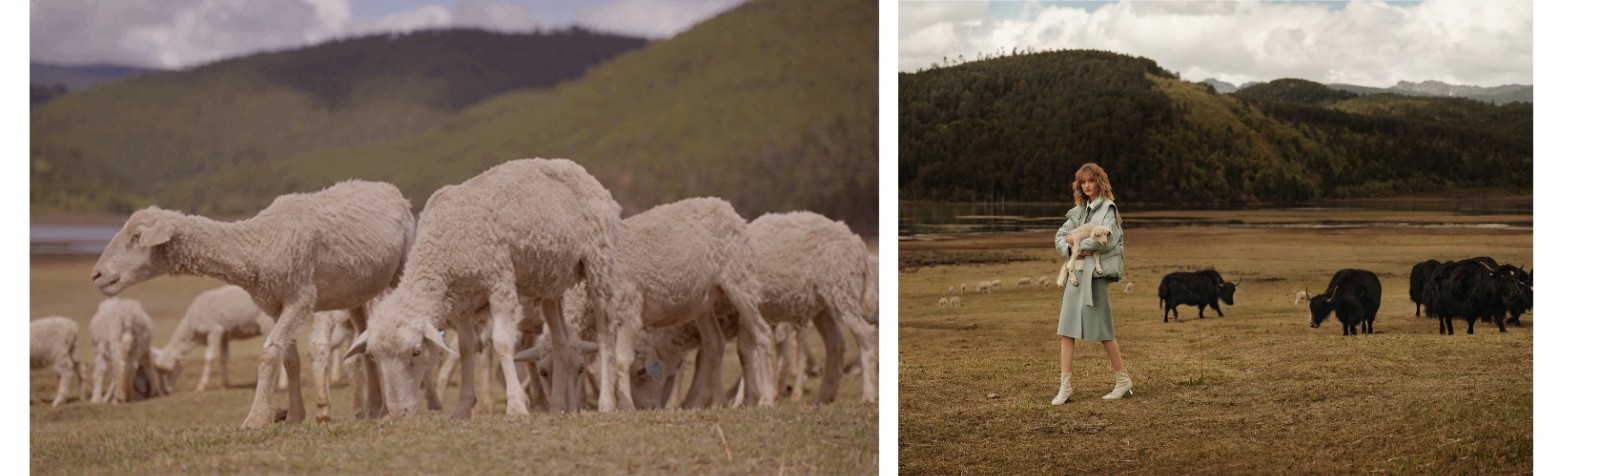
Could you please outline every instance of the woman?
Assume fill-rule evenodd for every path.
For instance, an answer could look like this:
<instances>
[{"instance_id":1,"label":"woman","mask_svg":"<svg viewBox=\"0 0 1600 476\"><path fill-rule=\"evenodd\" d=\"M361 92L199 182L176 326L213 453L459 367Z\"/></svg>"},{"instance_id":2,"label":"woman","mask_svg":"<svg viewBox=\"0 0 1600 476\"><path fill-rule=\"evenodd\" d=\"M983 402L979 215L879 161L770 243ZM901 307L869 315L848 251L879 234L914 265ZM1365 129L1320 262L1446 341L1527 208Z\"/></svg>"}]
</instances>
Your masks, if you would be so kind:
<instances>
[{"instance_id":1,"label":"woman","mask_svg":"<svg viewBox=\"0 0 1600 476\"><path fill-rule=\"evenodd\" d=\"M1109 283L1120 279L1123 269L1123 232L1120 226L1121 220L1116 211L1111 185L1105 170L1093 163L1083 165L1076 173L1073 185L1073 194L1076 205L1067 215L1068 219L1055 236L1056 249L1065 257L1069 257L1076 240L1069 232L1085 223L1098 223L1110 229L1112 233L1105 244L1088 237L1082 241L1080 263L1092 262L1089 258L1098 252L1103 272L1095 272L1092 264L1085 265L1078 273L1094 273L1092 280L1080 275L1079 284L1066 283L1058 329L1061 340L1060 366L1061 378L1059 393L1052 401L1052 405L1064 404L1072 394L1071 375L1075 341L1081 339L1103 342L1115 376L1115 387L1103 399L1118 399L1131 392L1132 382L1126 371L1113 333L1111 305L1108 290Z\"/></svg>"}]
</instances>

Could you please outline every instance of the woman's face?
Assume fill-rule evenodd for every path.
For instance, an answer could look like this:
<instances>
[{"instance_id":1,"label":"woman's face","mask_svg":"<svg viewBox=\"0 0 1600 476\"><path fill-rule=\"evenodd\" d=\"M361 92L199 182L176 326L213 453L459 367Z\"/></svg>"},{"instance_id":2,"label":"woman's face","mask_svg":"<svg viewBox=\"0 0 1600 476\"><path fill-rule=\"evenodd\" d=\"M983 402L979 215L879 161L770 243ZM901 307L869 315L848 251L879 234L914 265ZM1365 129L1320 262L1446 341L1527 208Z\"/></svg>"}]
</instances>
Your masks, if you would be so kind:
<instances>
[{"instance_id":1,"label":"woman's face","mask_svg":"<svg viewBox=\"0 0 1600 476\"><path fill-rule=\"evenodd\" d=\"M1097 183L1087 174L1079 174L1076 179L1080 189L1086 196L1093 198L1098 197Z\"/></svg>"}]
</instances>

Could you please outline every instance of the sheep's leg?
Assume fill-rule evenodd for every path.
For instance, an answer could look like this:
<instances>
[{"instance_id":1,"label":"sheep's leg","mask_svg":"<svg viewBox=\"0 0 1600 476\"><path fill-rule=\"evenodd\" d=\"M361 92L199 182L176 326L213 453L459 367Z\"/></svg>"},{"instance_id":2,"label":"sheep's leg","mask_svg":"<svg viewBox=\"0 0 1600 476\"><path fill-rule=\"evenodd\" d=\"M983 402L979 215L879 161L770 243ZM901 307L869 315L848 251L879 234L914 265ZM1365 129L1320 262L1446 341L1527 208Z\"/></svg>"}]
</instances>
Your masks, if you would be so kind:
<instances>
[{"instance_id":1,"label":"sheep's leg","mask_svg":"<svg viewBox=\"0 0 1600 476\"><path fill-rule=\"evenodd\" d=\"M754 386L755 392L748 392L745 396L745 404L766 407L776 405L776 379L773 373L773 363L775 359L771 327L761 315L758 309L760 299L754 291L747 289L742 289L727 293L739 316L740 355L745 381ZM742 352L746 346L752 346L752 352Z\"/></svg>"},{"instance_id":2,"label":"sheep's leg","mask_svg":"<svg viewBox=\"0 0 1600 476\"><path fill-rule=\"evenodd\" d=\"M726 338L722 333L716 317L713 312L706 312L696 316L694 322L700 336L700 345L695 363L696 367L691 386L716 389L721 387L721 361L724 351L724 343ZM719 407L726 404L720 392L696 392L692 399L686 399L682 402L683 408L703 408L709 405Z\"/></svg>"},{"instance_id":3,"label":"sheep's leg","mask_svg":"<svg viewBox=\"0 0 1600 476\"><path fill-rule=\"evenodd\" d=\"M55 360L53 367L58 376L58 390L50 406L58 406L65 401L68 394L68 387L71 382L75 372L75 364L69 355Z\"/></svg>"},{"instance_id":4,"label":"sheep's leg","mask_svg":"<svg viewBox=\"0 0 1600 476\"><path fill-rule=\"evenodd\" d=\"M460 339L460 334L458 331L457 335L458 339L457 354L447 354L439 366L437 372L437 378L435 386L440 389L447 389L461 357L462 348L459 343Z\"/></svg>"},{"instance_id":5,"label":"sheep's leg","mask_svg":"<svg viewBox=\"0 0 1600 476\"><path fill-rule=\"evenodd\" d=\"M270 402L280 364L287 358L287 354L293 350L294 337L302 324L310 313L310 304L316 299L307 299L305 304L299 304L284 306L276 323L265 339L262 352L258 358L256 389L249 412L241 427L245 429L258 428L272 422L273 418ZM291 414L295 411L292 407L294 402L298 402L298 382L290 389L297 394L291 396ZM294 377L298 377L298 362L294 362ZM302 406L298 411L303 418L304 410Z\"/></svg>"},{"instance_id":6,"label":"sheep's leg","mask_svg":"<svg viewBox=\"0 0 1600 476\"><path fill-rule=\"evenodd\" d=\"M467 419L471 417L474 407L477 403L477 397L475 381L476 374L475 370L478 348L478 337L477 320L475 316L467 318L465 323L457 324L458 350L458 355L464 356L459 359L461 368L460 396L451 417L457 419ZM441 380L445 380L449 377L441 370Z\"/></svg>"},{"instance_id":7,"label":"sheep's leg","mask_svg":"<svg viewBox=\"0 0 1600 476\"><path fill-rule=\"evenodd\" d=\"M92 403L104 403L107 394L105 391L105 382L109 368L109 356L102 350L105 346L101 345L97 352L95 364L93 371L93 391L91 399Z\"/></svg>"},{"instance_id":8,"label":"sheep's leg","mask_svg":"<svg viewBox=\"0 0 1600 476\"><path fill-rule=\"evenodd\" d=\"M213 370L215 364L223 347L223 333L222 329L212 329L207 335L207 345L205 353L199 381L196 386L195 392L204 392L208 385L210 376ZM226 373L224 369L223 374L225 378Z\"/></svg>"},{"instance_id":9,"label":"sheep's leg","mask_svg":"<svg viewBox=\"0 0 1600 476\"><path fill-rule=\"evenodd\" d=\"M341 362L336 360L331 356L338 355L343 355L345 352L337 350L342 344L346 344L350 336L348 330L343 323L338 322L331 323L332 329L330 332L328 342L330 349L329 372L329 379L330 385L338 385L346 383L344 367ZM345 345L346 351L349 347Z\"/></svg>"},{"instance_id":10,"label":"sheep's leg","mask_svg":"<svg viewBox=\"0 0 1600 476\"><path fill-rule=\"evenodd\" d=\"M379 419L386 415L386 410L381 387L381 377L375 361L368 357L360 356L358 360L360 366L364 369L362 379L365 383L366 388L365 392L356 392L364 395L366 399L364 409L358 409L355 413L357 419ZM355 333L358 334L367 330L368 317L366 307L358 306L348 310L351 325Z\"/></svg>"},{"instance_id":11,"label":"sheep's leg","mask_svg":"<svg viewBox=\"0 0 1600 476\"><path fill-rule=\"evenodd\" d=\"M799 368L802 364L798 353L797 342L801 341L797 327L792 322L784 322L775 327L774 331L779 361L779 370L777 374L779 381L793 381L792 375L798 375L804 371ZM800 398L796 395L799 390L795 385L791 384L779 394L794 399Z\"/></svg>"},{"instance_id":12,"label":"sheep's leg","mask_svg":"<svg viewBox=\"0 0 1600 476\"><path fill-rule=\"evenodd\" d=\"M428 410L431 411L441 411L443 407L441 395L442 389L436 385L437 373L437 368L429 368L425 373L425 379L423 382L423 388Z\"/></svg>"},{"instance_id":13,"label":"sheep's leg","mask_svg":"<svg viewBox=\"0 0 1600 476\"><path fill-rule=\"evenodd\" d=\"M316 410L316 421L322 422L331 421L330 410L331 406L330 385L329 375L332 347L331 339L334 325L330 314L314 314L312 330L309 339L311 363L311 371L317 391Z\"/></svg>"},{"instance_id":14,"label":"sheep's leg","mask_svg":"<svg viewBox=\"0 0 1600 476\"><path fill-rule=\"evenodd\" d=\"M690 363L685 359L680 359L679 366L669 382L667 386L669 393L665 402L662 408L681 408L686 398L682 388L688 380L679 377L686 374L690 371Z\"/></svg>"},{"instance_id":15,"label":"sheep's leg","mask_svg":"<svg viewBox=\"0 0 1600 476\"><path fill-rule=\"evenodd\" d=\"M603 382L608 380L612 382L616 399L616 409L625 411L637 409L631 395L631 366L636 355L635 346L637 342L638 335L642 328L642 322L637 319L624 319L614 338L615 345L611 360L611 367L607 368L602 365L603 372L599 376ZM718 345L718 358L721 354L721 345ZM719 338L718 343L723 343Z\"/></svg>"},{"instance_id":16,"label":"sheep's leg","mask_svg":"<svg viewBox=\"0 0 1600 476\"><path fill-rule=\"evenodd\" d=\"M351 367L347 369L353 413L353 419L364 419L366 411L365 405L367 392L364 363L365 356L357 355L341 363Z\"/></svg>"},{"instance_id":17,"label":"sheep's leg","mask_svg":"<svg viewBox=\"0 0 1600 476\"><path fill-rule=\"evenodd\" d=\"M219 339L218 364L217 369L222 385L223 390L231 386L228 369L230 341L224 337Z\"/></svg>"},{"instance_id":18,"label":"sheep's leg","mask_svg":"<svg viewBox=\"0 0 1600 476\"><path fill-rule=\"evenodd\" d=\"M123 403L128 401L128 395L132 385L132 375L128 368L129 361L131 358L133 338L132 333L126 331L121 334L119 344L113 358L113 377L115 377L115 384L113 391L112 403Z\"/></svg>"},{"instance_id":19,"label":"sheep's leg","mask_svg":"<svg viewBox=\"0 0 1600 476\"><path fill-rule=\"evenodd\" d=\"M492 338L495 356L506 382L505 389L507 397L506 414L512 416L528 416L527 397L517 382L514 357L518 323L524 316L512 277L504 276L489 294L489 302L491 314ZM551 319L556 322L561 319Z\"/></svg>"},{"instance_id":20,"label":"sheep's leg","mask_svg":"<svg viewBox=\"0 0 1600 476\"><path fill-rule=\"evenodd\" d=\"M476 387L477 403L473 411L482 414L493 413L495 400L493 390L493 386L492 333L490 326L484 325L479 331L476 354L471 357L477 361L475 380Z\"/></svg>"},{"instance_id":21,"label":"sheep's leg","mask_svg":"<svg viewBox=\"0 0 1600 476\"><path fill-rule=\"evenodd\" d=\"M813 317L813 322L823 339L825 350L825 358L820 386L815 403L820 405L833 402L836 397L842 374L843 360L845 352L844 337L833 317L824 311Z\"/></svg>"},{"instance_id":22,"label":"sheep's leg","mask_svg":"<svg viewBox=\"0 0 1600 476\"><path fill-rule=\"evenodd\" d=\"M281 367L283 372L287 374L289 397L290 403L286 419L286 423L297 423L303 421L306 413L301 388L301 363L297 345L294 340L290 340L286 347Z\"/></svg>"},{"instance_id":23,"label":"sheep's leg","mask_svg":"<svg viewBox=\"0 0 1600 476\"><path fill-rule=\"evenodd\" d=\"M861 369L863 390L862 399L867 402L875 402L877 395L876 389L877 377L877 328L868 323L860 313L858 306L846 306L842 313L841 319L844 324L851 332L858 346L858 353Z\"/></svg>"},{"instance_id":24,"label":"sheep's leg","mask_svg":"<svg viewBox=\"0 0 1600 476\"><path fill-rule=\"evenodd\" d=\"M551 413L564 413L576 410L581 401L581 394L576 392L577 378L577 369L572 367L574 357L572 343L568 341L573 337L568 331L561 309L561 298L543 300L542 307L546 317L545 322L549 327L552 345L550 378L551 390L549 396ZM599 303L591 301L594 305Z\"/></svg>"}]
</instances>

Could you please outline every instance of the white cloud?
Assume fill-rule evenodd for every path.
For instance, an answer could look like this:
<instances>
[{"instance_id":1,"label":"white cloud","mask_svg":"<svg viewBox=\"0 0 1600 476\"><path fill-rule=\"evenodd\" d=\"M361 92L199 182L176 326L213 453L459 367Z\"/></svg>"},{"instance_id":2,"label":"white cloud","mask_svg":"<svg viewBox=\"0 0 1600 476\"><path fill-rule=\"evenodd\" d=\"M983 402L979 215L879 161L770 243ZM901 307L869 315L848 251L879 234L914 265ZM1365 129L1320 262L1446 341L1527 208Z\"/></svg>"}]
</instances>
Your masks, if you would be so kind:
<instances>
[{"instance_id":1,"label":"white cloud","mask_svg":"<svg viewBox=\"0 0 1600 476\"><path fill-rule=\"evenodd\" d=\"M587 8L580 12L577 24L600 31L655 38L668 38L741 3L746 0L618 0L610 4Z\"/></svg>"},{"instance_id":2,"label":"white cloud","mask_svg":"<svg viewBox=\"0 0 1600 476\"><path fill-rule=\"evenodd\" d=\"M475 27L493 31L512 32L524 32L536 29L538 25L531 19L527 10L520 6L508 3L495 1L465 0L458 5L457 10L459 17L456 22L457 26Z\"/></svg>"},{"instance_id":3,"label":"white cloud","mask_svg":"<svg viewBox=\"0 0 1600 476\"><path fill-rule=\"evenodd\" d=\"M1021 19L988 18L982 9L964 5L902 3L899 69L910 72L946 57L973 57L1017 48L1052 49L1102 49L1150 58L1192 80L1213 77L1236 83L1289 77L1387 87L1401 80L1417 81L1431 79L1463 84L1488 85L1532 82L1532 6L1526 2L1429 2L1404 6L1369 0L1353 0L1338 10L1315 4L1244 2L1118 2L1090 12L1080 8L1029 5ZM949 32L941 37L931 32Z\"/></svg>"},{"instance_id":4,"label":"white cloud","mask_svg":"<svg viewBox=\"0 0 1600 476\"><path fill-rule=\"evenodd\" d=\"M424 5L416 8L393 13L373 20L362 19L356 20L347 30L347 35L357 36L367 34L381 32L408 32L417 30L447 28L454 24L451 12L443 6L437 5Z\"/></svg>"}]
</instances>

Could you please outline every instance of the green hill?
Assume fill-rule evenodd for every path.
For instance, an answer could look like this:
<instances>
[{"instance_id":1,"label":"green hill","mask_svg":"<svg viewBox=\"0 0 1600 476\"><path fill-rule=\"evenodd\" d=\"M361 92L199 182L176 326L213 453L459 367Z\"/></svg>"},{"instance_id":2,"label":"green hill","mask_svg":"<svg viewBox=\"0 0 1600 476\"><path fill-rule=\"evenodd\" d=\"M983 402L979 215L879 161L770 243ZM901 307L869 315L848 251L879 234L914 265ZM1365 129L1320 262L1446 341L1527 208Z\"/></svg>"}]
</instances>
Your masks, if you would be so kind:
<instances>
[{"instance_id":1,"label":"green hill","mask_svg":"<svg viewBox=\"0 0 1600 476\"><path fill-rule=\"evenodd\" d=\"M1460 99L1407 97L1389 94L1362 96L1302 80L1282 80L1248 86L1228 96L1205 84L1185 82L1148 59L1097 51L1057 51L1003 57L901 75L900 198L943 201L1070 201L1071 173L1084 162L1098 162L1112 175L1118 199L1144 202L1199 203L1293 202L1321 198L1448 194L1459 189L1494 189L1523 194L1532 188L1532 105L1521 103L1498 106Z\"/></svg>"},{"instance_id":2,"label":"green hill","mask_svg":"<svg viewBox=\"0 0 1600 476\"><path fill-rule=\"evenodd\" d=\"M283 193L312 190L352 177L394 182L418 208L441 185L459 182L497 163L524 157L568 157L586 165L631 213L680 198L708 195L726 197L748 218L767 211L810 209L864 227L875 227L877 212L877 7L858 0L757 0L734 8L668 40L627 52L593 68L582 78L551 88L520 88L492 95L454 112L456 79L429 77L423 74L347 75L346 87L308 88L332 93L263 96L271 93L229 96L234 105L270 111L295 111L306 117L232 121L214 129L189 120L166 134L183 135L182 148L225 147L234 154L191 154L185 159L139 166L112 160L87 161L81 168L152 170L147 173L102 173L97 176L148 178L120 183L99 195L90 179L78 180L71 192L39 192L42 174L36 159L34 210L128 210L148 203L205 213L249 213ZM74 155L57 153L43 166L51 170ZM57 119L35 113L35 138L40 138L41 123ZM238 81L229 91L251 91L253 83ZM282 62L308 61L289 51ZM77 129L64 124L46 130Z\"/></svg>"}]
</instances>

